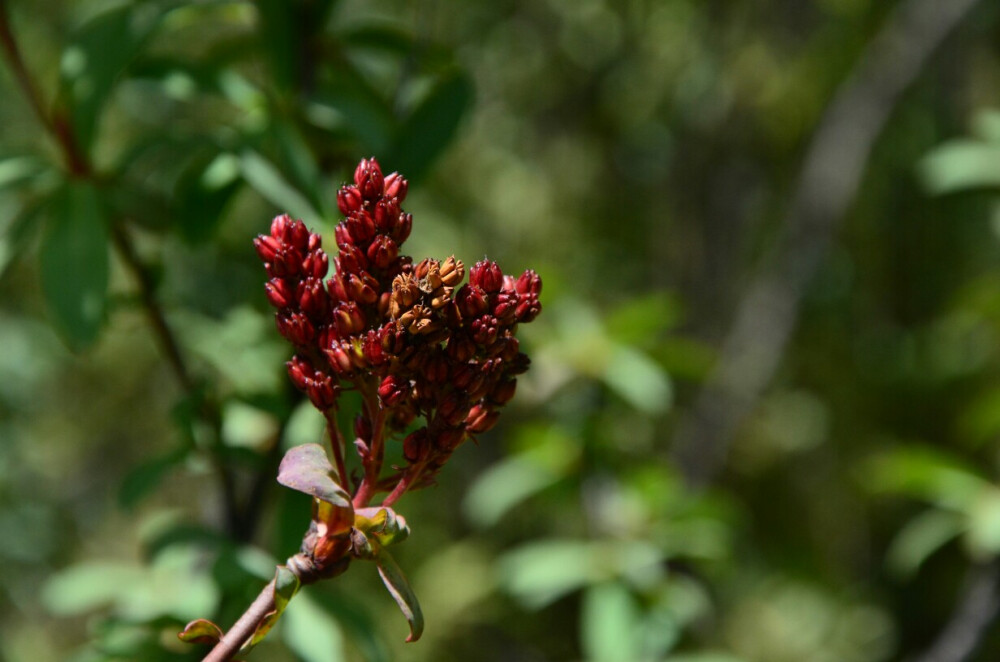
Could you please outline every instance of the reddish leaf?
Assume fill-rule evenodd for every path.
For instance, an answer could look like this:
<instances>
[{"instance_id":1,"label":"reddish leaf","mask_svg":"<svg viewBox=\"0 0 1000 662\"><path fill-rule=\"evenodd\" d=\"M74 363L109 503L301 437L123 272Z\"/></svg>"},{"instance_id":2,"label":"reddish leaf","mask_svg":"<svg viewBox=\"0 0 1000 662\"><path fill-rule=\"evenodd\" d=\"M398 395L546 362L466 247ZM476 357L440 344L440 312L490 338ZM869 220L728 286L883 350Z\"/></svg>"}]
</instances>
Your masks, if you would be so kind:
<instances>
[{"instance_id":1,"label":"reddish leaf","mask_svg":"<svg viewBox=\"0 0 1000 662\"><path fill-rule=\"evenodd\" d=\"M223 636L222 630L214 623L205 619L197 619L187 624L182 632L178 633L178 637L183 641L188 643L207 644L216 645Z\"/></svg>"}]
</instances>

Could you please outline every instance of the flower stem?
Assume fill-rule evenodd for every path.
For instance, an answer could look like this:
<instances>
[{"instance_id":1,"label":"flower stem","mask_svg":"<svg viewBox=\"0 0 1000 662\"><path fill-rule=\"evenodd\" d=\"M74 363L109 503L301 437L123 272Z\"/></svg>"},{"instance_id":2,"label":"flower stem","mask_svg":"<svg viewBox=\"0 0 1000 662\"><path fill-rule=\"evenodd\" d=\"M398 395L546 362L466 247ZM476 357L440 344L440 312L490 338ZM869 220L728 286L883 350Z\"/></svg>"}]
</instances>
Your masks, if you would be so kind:
<instances>
[{"instance_id":1,"label":"flower stem","mask_svg":"<svg viewBox=\"0 0 1000 662\"><path fill-rule=\"evenodd\" d=\"M344 457L345 440L337 423L336 416L336 409L332 408L323 412L327 423L327 432L333 452L340 483L345 489L349 489L348 482L348 474L346 468Z\"/></svg>"}]
</instances>

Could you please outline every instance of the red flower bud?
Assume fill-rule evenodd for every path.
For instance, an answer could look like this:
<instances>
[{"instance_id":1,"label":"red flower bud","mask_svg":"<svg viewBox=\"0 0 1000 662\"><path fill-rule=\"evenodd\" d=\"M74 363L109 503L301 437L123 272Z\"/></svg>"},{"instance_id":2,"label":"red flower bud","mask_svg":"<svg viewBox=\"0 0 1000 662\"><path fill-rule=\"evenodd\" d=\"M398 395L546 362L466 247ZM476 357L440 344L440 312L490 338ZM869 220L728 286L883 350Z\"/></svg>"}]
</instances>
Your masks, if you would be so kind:
<instances>
[{"instance_id":1,"label":"red flower bud","mask_svg":"<svg viewBox=\"0 0 1000 662\"><path fill-rule=\"evenodd\" d=\"M365 273L361 276L353 274L348 274L345 282L346 296L346 300L355 301L364 305L371 305L377 300L378 294L376 290L378 283L369 275Z\"/></svg>"},{"instance_id":2,"label":"red flower bud","mask_svg":"<svg viewBox=\"0 0 1000 662\"><path fill-rule=\"evenodd\" d=\"M485 346L490 345L497 339L499 329L497 319L489 315L485 315L474 320L470 327L473 339L477 344Z\"/></svg>"},{"instance_id":3,"label":"red flower bud","mask_svg":"<svg viewBox=\"0 0 1000 662\"><path fill-rule=\"evenodd\" d=\"M363 252L355 246L351 246L343 247L342 246L338 257L334 260L337 271L344 273L348 273L359 274L367 270L368 265L368 261Z\"/></svg>"},{"instance_id":4,"label":"red flower bud","mask_svg":"<svg viewBox=\"0 0 1000 662\"><path fill-rule=\"evenodd\" d=\"M527 323L535 319L541 310L541 305L536 293L525 293L518 296L519 300L515 310L515 317L518 322Z\"/></svg>"},{"instance_id":5,"label":"red flower bud","mask_svg":"<svg viewBox=\"0 0 1000 662\"><path fill-rule=\"evenodd\" d=\"M362 199L361 194L356 186L344 186L338 191L337 196L338 207L341 213L345 216L349 216L352 212L356 212L362 208Z\"/></svg>"},{"instance_id":6,"label":"red flower bud","mask_svg":"<svg viewBox=\"0 0 1000 662\"><path fill-rule=\"evenodd\" d=\"M327 288L332 299L337 302L350 300L347 291L343 276L337 269L334 274L327 282Z\"/></svg>"},{"instance_id":7,"label":"red flower bud","mask_svg":"<svg viewBox=\"0 0 1000 662\"><path fill-rule=\"evenodd\" d=\"M291 228L295 222L286 213L273 218L270 228L270 235L283 243L291 243Z\"/></svg>"},{"instance_id":8,"label":"red flower bud","mask_svg":"<svg viewBox=\"0 0 1000 662\"><path fill-rule=\"evenodd\" d=\"M365 326L365 319L363 314L357 304L352 301L339 304L334 310L333 315L335 328L341 337L349 336L357 333L363 330Z\"/></svg>"},{"instance_id":9,"label":"red flower bud","mask_svg":"<svg viewBox=\"0 0 1000 662\"><path fill-rule=\"evenodd\" d=\"M438 407L437 413L447 425L451 427L456 426L462 423L470 413L470 406L468 400L457 393L452 393L441 402Z\"/></svg>"},{"instance_id":10,"label":"red flower bud","mask_svg":"<svg viewBox=\"0 0 1000 662\"><path fill-rule=\"evenodd\" d=\"M306 345L312 341L315 337L315 328L308 318L302 313L295 312L289 314L279 313L276 318L276 322L279 332L286 338L294 344L299 345Z\"/></svg>"},{"instance_id":11,"label":"red flower bud","mask_svg":"<svg viewBox=\"0 0 1000 662\"><path fill-rule=\"evenodd\" d=\"M392 239L400 244L404 243L411 233L412 227L412 214L408 213L401 213L398 217L397 221L391 234Z\"/></svg>"},{"instance_id":12,"label":"red flower bud","mask_svg":"<svg viewBox=\"0 0 1000 662\"><path fill-rule=\"evenodd\" d=\"M274 278L265 283L265 289L267 297L272 306L279 309L288 307L292 301L292 293L288 285L288 281L278 278Z\"/></svg>"},{"instance_id":13,"label":"red flower bud","mask_svg":"<svg viewBox=\"0 0 1000 662\"><path fill-rule=\"evenodd\" d=\"M496 406L502 406L511 400L515 393L517 383L515 379L506 379L497 383L489 394L490 403Z\"/></svg>"},{"instance_id":14,"label":"red flower bud","mask_svg":"<svg viewBox=\"0 0 1000 662\"><path fill-rule=\"evenodd\" d=\"M334 234L337 245L342 251L354 245L354 240L347 226L346 220L339 223L335 228Z\"/></svg>"},{"instance_id":15,"label":"red flower bud","mask_svg":"<svg viewBox=\"0 0 1000 662\"><path fill-rule=\"evenodd\" d=\"M305 391L313 373L312 367L303 359L296 355L291 360L286 363L288 374L293 384L300 390Z\"/></svg>"},{"instance_id":16,"label":"red flower bud","mask_svg":"<svg viewBox=\"0 0 1000 662\"><path fill-rule=\"evenodd\" d=\"M470 283L460 288L456 296L456 302L463 317L468 318L475 318L484 313L488 310L488 299L485 292L479 287Z\"/></svg>"},{"instance_id":17,"label":"red flower bud","mask_svg":"<svg viewBox=\"0 0 1000 662\"><path fill-rule=\"evenodd\" d=\"M396 405L409 395L411 386L409 381L395 375L389 375L383 379L378 390L380 399L386 406L391 407Z\"/></svg>"},{"instance_id":18,"label":"red flower bud","mask_svg":"<svg viewBox=\"0 0 1000 662\"><path fill-rule=\"evenodd\" d=\"M300 281L297 287L296 296L300 309L312 318L318 320L323 320L329 309L329 297L322 285L322 281L317 278L307 278L306 280Z\"/></svg>"},{"instance_id":19,"label":"red flower bud","mask_svg":"<svg viewBox=\"0 0 1000 662\"><path fill-rule=\"evenodd\" d=\"M333 384L329 377L315 372L317 378L310 381L305 390L307 395L314 406L324 412L334 406L339 392L339 388Z\"/></svg>"},{"instance_id":20,"label":"red flower bud","mask_svg":"<svg viewBox=\"0 0 1000 662\"><path fill-rule=\"evenodd\" d=\"M496 302L493 311L494 316L507 325L511 324L514 320L519 298L516 292L504 290L497 294L495 300Z\"/></svg>"},{"instance_id":21,"label":"red flower bud","mask_svg":"<svg viewBox=\"0 0 1000 662\"><path fill-rule=\"evenodd\" d=\"M492 294L500 291L503 284L503 274L500 268L494 261L484 260L476 263L470 270L470 283L479 287L485 292Z\"/></svg>"},{"instance_id":22,"label":"red flower bud","mask_svg":"<svg viewBox=\"0 0 1000 662\"><path fill-rule=\"evenodd\" d=\"M308 277L320 279L326 276L329 268L328 256L321 250L317 250L308 254L302 264L302 271Z\"/></svg>"},{"instance_id":23,"label":"red flower bud","mask_svg":"<svg viewBox=\"0 0 1000 662\"><path fill-rule=\"evenodd\" d=\"M412 464L424 459L430 449L430 444L425 427L421 428L408 435L404 440L403 445L403 451L405 459Z\"/></svg>"},{"instance_id":24,"label":"red flower bud","mask_svg":"<svg viewBox=\"0 0 1000 662\"><path fill-rule=\"evenodd\" d=\"M356 437L363 439L371 439L372 431L371 422L369 418L360 414L354 418L354 432Z\"/></svg>"},{"instance_id":25,"label":"red flower bud","mask_svg":"<svg viewBox=\"0 0 1000 662\"><path fill-rule=\"evenodd\" d=\"M474 341L463 335L453 335L448 341L447 350L449 357L458 362L464 362L469 360L475 355L477 347Z\"/></svg>"},{"instance_id":26,"label":"red flower bud","mask_svg":"<svg viewBox=\"0 0 1000 662\"><path fill-rule=\"evenodd\" d=\"M382 198L375 203L374 212L374 223L380 232L385 233L390 233L395 227L399 220L400 210L398 205L395 200Z\"/></svg>"},{"instance_id":27,"label":"red flower bud","mask_svg":"<svg viewBox=\"0 0 1000 662\"><path fill-rule=\"evenodd\" d=\"M266 264L273 262L277 253L281 247L279 240L271 236L260 235L252 242L261 260Z\"/></svg>"},{"instance_id":28,"label":"red flower bud","mask_svg":"<svg viewBox=\"0 0 1000 662\"><path fill-rule=\"evenodd\" d=\"M471 434L476 434L485 432L494 427L499 417L499 411L493 411L485 405L476 405L470 411L466 420L466 430Z\"/></svg>"},{"instance_id":29,"label":"red flower bud","mask_svg":"<svg viewBox=\"0 0 1000 662\"><path fill-rule=\"evenodd\" d=\"M526 270L518 279L515 286L518 293L524 294L527 293L540 294L542 287L542 280L534 270Z\"/></svg>"},{"instance_id":30,"label":"red flower bud","mask_svg":"<svg viewBox=\"0 0 1000 662\"><path fill-rule=\"evenodd\" d=\"M347 374L354 370L354 363L351 358L350 353L352 350L349 343L342 342L335 342L331 348L325 350L325 353L331 366L337 374Z\"/></svg>"},{"instance_id":31,"label":"red flower bud","mask_svg":"<svg viewBox=\"0 0 1000 662\"><path fill-rule=\"evenodd\" d=\"M383 193L385 197L392 198L396 198L398 202L402 202L405 198L408 190L408 182L398 172L394 172L384 178L384 189Z\"/></svg>"},{"instance_id":32,"label":"red flower bud","mask_svg":"<svg viewBox=\"0 0 1000 662\"><path fill-rule=\"evenodd\" d=\"M379 165L374 157L370 159L363 159L356 168L354 175L354 181L364 199L370 200L374 200L383 193L384 179Z\"/></svg>"},{"instance_id":33,"label":"red flower bud","mask_svg":"<svg viewBox=\"0 0 1000 662\"><path fill-rule=\"evenodd\" d=\"M436 354L426 363L424 377L429 383L438 384L443 383L447 380L449 372L448 362L446 358L443 354Z\"/></svg>"},{"instance_id":34,"label":"red flower bud","mask_svg":"<svg viewBox=\"0 0 1000 662\"><path fill-rule=\"evenodd\" d=\"M350 215L345 222L348 232L356 245L362 245L366 244L375 236L376 230L376 226L372 216L367 211L361 210Z\"/></svg>"},{"instance_id":35,"label":"red flower bud","mask_svg":"<svg viewBox=\"0 0 1000 662\"><path fill-rule=\"evenodd\" d=\"M384 235L378 235L368 248L367 253L367 257L376 268L385 270L395 260L398 255L399 247L392 239Z\"/></svg>"}]
</instances>

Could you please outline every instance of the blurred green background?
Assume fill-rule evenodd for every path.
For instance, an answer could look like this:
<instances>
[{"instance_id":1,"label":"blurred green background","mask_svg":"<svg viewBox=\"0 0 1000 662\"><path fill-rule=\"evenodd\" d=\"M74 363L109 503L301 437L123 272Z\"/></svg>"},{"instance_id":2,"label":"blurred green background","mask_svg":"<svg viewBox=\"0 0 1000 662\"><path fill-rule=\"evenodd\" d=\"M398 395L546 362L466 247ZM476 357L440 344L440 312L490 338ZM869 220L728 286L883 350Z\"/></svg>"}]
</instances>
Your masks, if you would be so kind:
<instances>
[{"instance_id":1,"label":"blurred green background","mask_svg":"<svg viewBox=\"0 0 1000 662\"><path fill-rule=\"evenodd\" d=\"M457 453L435 488L408 495L398 505L414 532L396 554L423 603L428 628L420 643L403 645L407 627L369 564L303 592L250 660L350 661L837 662L996 660L1000 654L997 608L1000 531L1000 4L853 0L498 0L494 2L338 0L179 1L4 0L0 150L0 658L14 662L201 659L174 635L189 618L211 617L227 627L257 593L278 560L294 552L309 519L309 501L273 483L282 449L320 438L323 424L288 386L283 364L290 353L273 326L252 241L280 211L300 217L332 243L336 192L360 157L374 156L412 181L405 208L415 216L409 255L497 260L508 273L534 267L544 278L543 315L521 333L534 362L497 428ZM859 178L837 204L800 198L803 164L814 155L836 175ZM837 117L860 157L845 173L811 140ZM781 318L749 296L767 274L779 275L778 309L790 320L788 341L767 324ZM909 70L896 52L872 45L923 51ZM887 115L872 126L865 102L875 98ZM767 343L777 354L772 366L752 360ZM743 312L753 333L732 344ZM842 190L821 177L813 197Z\"/></svg>"}]
</instances>

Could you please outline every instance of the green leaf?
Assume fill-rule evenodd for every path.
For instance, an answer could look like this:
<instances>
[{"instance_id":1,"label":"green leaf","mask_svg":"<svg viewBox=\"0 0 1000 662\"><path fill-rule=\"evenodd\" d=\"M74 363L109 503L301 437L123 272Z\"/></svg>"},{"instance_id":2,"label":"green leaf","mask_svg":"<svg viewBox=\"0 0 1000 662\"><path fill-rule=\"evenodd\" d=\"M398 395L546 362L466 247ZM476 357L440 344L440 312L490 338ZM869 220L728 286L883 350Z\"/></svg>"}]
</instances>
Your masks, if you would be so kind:
<instances>
[{"instance_id":1,"label":"green leaf","mask_svg":"<svg viewBox=\"0 0 1000 662\"><path fill-rule=\"evenodd\" d=\"M948 511L932 509L919 514L907 523L897 534L891 543L886 556L886 563L889 569L898 576L905 578L915 573L927 558L945 544L959 535L966 529L966 523L961 515Z\"/></svg>"},{"instance_id":2,"label":"green leaf","mask_svg":"<svg viewBox=\"0 0 1000 662\"><path fill-rule=\"evenodd\" d=\"M444 77L413 110L400 126L391 157L385 160L394 169L405 174L408 179L415 181L422 177L433 160L442 152L454 135L462 117L472 105L474 96L473 83L463 72L455 72Z\"/></svg>"},{"instance_id":3,"label":"green leaf","mask_svg":"<svg viewBox=\"0 0 1000 662\"><path fill-rule=\"evenodd\" d=\"M591 586L584 592L581 610L581 644L587 660L595 662L618 662L624 660L639 660L639 641L636 630L636 625L640 620L640 613L634 598L626 587L618 582L608 582Z\"/></svg>"},{"instance_id":4,"label":"green leaf","mask_svg":"<svg viewBox=\"0 0 1000 662\"><path fill-rule=\"evenodd\" d=\"M222 218L226 206L243 184L240 159L230 154L209 153L191 163L178 180L174 192L177 208L175 219L176 227L183 238L194 245L210 239Z\"/></svg>"},{"instance_id":5,"label":"green leaf","mask_svg":"<svg viewBox=\"0 0 1000 662\"><path fill-rule=\"evenodd\" d=\"M182 631L178 634L178 638L187 643L208 644L216 644L222 638L223 633L220 627L214 623L205 619L197 619L188 623Z\"/></svg>"},{"instance_id":6,"label":"green leaf","mask_svg":"<svg viewBox=\"0 0 1000 662\"><path fill-rule=\"evenodd\" d=\"M109 274L107 220L98 192L90 185L71 181L53 197L49 204L46 234L42 242L40 258L41 284L54 323L72 349L78 351L92 344L98 336L104 317Z\"/></svg>"},{"instance_id":7,"label":"green leaf","mask_svg":"<svg viewBox=\"0 0 1000 662\"><path fill-rule=\"evenodd\" d=\"M285 621L281 635L287 646L305 662L340 662L345 659L344 650L344 636L338 622L322 609L306 592L297 598L295 607L286 611Z\"/></svg>"},{"instance_id":8,"label":"green leaf","mask_svg":"<svg viewBox=\"0 0 1000 662\"><path fill-rule=\"evenodd\" d=\"M300 582L298 578L287 566L281 565L276 568L273 591L275 607L259 624L252 637L242 650L247 651L258 644L268 633L278 621L290 601L300 589Z\"/></svg>"},{"instance_id":9,"label":"green leaf","mask_svg":"<svg viewBox=\"0 0 1000 662\"><path fill-rule=\"evenodd\" d=\"M919 164L919 172L926 187L933 194L946 194L974 188L993 188L1000 187L1000 144L982 142L969 139L957 139L943 144L927 155Z\"/></svg>"},{"instance_id":10,"label":"green leaf","mask_svg":"<svg viewBox=\"0 0 1000 662\"><path fill-rule=\"evenodd\" d=\"M330 462L323 447L317 444L306 444L301 446L297 446L287 451L279 466L278 482L287 487L310 495L339 508L352 508L350 495L334 480L335 471Z\"/></svg>"},{"instance_id":11,"label":"green leaf","mask_svg":"<svg viewBox=\"0 0 1000 662\"><path fill-rule=\"evenodd\" d=\"M186 448L179 448L166 454L151 459L138 465L126 474L119 489L118 496L119 505L126 509L131 509L144 497L155 489L166 475L186 458L188 453Z\"/></svg>"},{"instance_id":12,"label":"green leaf","mask_svg":"<svg viewBox=\"0 0 1000 662\"><path fill-rule=\"evenodd\" d=\"M624 345L616 345L612 350L611 357L606 365L603 377L606 384L634 408L648 415L658 415L671 407L673 396L673 388L668 376L659 365L644 353Z\"/></svg>"},{"instance_id":13,"label":"green leaf","mask_svg":"<svg viewBox=\"0 0 1000 662\"><path fill-rule=\"evenodd\" d=\"M248 149L243 152L240 158L242 173L247 182L263 197L278 208L296 218L303 220L308 224L312 224L320 220L321 216L304 195L292 186L272 163L256 152Z\"/></svg>"},{"instance_id":14,"label":"green leaf","mask_svg":"<svg viewBox=\"0 0 1000 662\"><path fill-rule=\"evenodd\" d=\"M657 345L660 341L659 334L677 325L682 320L682 306L677 296L668 292L653 292L627 301L608 316L605 322L607 333L618 342L645 347Z\"/></svg>"},{"instance_id":15,"label":"green leaf","mask_svg":"<svg viewBox=\"0 0 1000 662\"><path fill-rule=\"evenodd\" d=\"M1000 551L1000 489L991 485L984 488L971 503L968 512L968 525L967 542L971 553L978 560L983 561L995 557Z\"/></svg>"},{"instance_id":16,"label":"green leaf","mask_svg":"<svg viewBox=\"0 0 1000 662\"><path fill-rule=\"evenodd\" d=\"M93 142L100 111L110 94L119 76L138 53L142 45L159 24L164 11L157 3L148 2L120 6L100 14L84 24L73 35L71 43L62 54L60 88L62 97L70 109L75 136L80 147L86 151Z\"/></svg>"},{"instance_id":17,"label":"green leaf","mask_svg":"<svg viewBox=\"0 0 1000 662\"><path fill-rule=\"evenodd\" d=\"M361 654L361 658L367 662L390 662L390 657L386 649L383 637L380 636L379 625L363 604L343 591L335 595L329 592L318 591L309 596L317 601L324 610L328 612L347 633L349 639L357 648Z\"/></svg>"},{"instance_id":18,"label":"green leaf","mask_svg":"<svg viewBox=\"0 0 1000 662\"><path fill-rule=\"evenodd\" d=\"M395 126L394 120L388 104L365 80L359 73L345 63L345 67L339 67L329 73L329 77L315 96L314 101L305 111L311 123L328 130L345 128L358 138L365 153L382 154L388 150Z\"/></svg>"},{"instance_id":19,"label":"green leaf","mask_svg":"<svg viewBox=\"0 0 1000 662\"><path fill-rule=\"evenodd\" d=\"M530 609L540 609L602 577L602 571L596 564L591 544L585 541L563 540L550 540L527 544L501 557L499 565L500 580L505 589Z\"/></svg>"},{"instance_id":20,"label":"green leaf","mask_svg":"<svg viewBox=\"0 0 1000 662\"><path fill-rule=\"evenodd\" d=\"M0 189L15 186L20 183L33 178L49 169L48 165L42 160L32 156L16 156L0 160Z\"/></svg>"},{"instance_id":21,"label":"green leaf","mask_svg":"<svg viewBox=\"0 0 1000 662\"><path fill-rule=\"evenodd\" d=\"M355 526L367 536L372 537L382 546L387 546L404 541L409 535L410 531L405 519L390 508L380 507L358 509L355 514Z\"/></svg>"},{"instance_id":22,"label":"green leaf","mask_svg":"<svg viewBox=\"0 0 1000 662\"><path fill-rule=\"evenodd\" d=\"M467 517L479 527L493 527L507 512L530 497L558 481L562 477L546 467L538 465L523 457L514 456L497 463L485 471L470 488L464 502L464 510Z\"/></svg>"},{"instance_id":23,"label":"green leaf","mask_svg":"<svg viewBox=\"0 0 1000 662\"><path fill-rule=\"evenodd\" d=\"M410 627L410 634L407 638L406 642L413 642L418 640L422 634L424 626L423 616L417 599L405 576L391 555L382 548L376 555L375 560L383 582L402 612Z\"/></svg>"},{"instance_id":24,"label":"green leaf","mask_svg":"<svg viewBox=\"0 0 1000 662\"><path fill-rule=\"evenodd\" d=\"M868 462L862 475L869 490L876 493L893 493L924 500L942 507L965 512L988 483L971 468L952 456L932 448L908 446L878 455Z\"/></svg>"}]
</instances>

